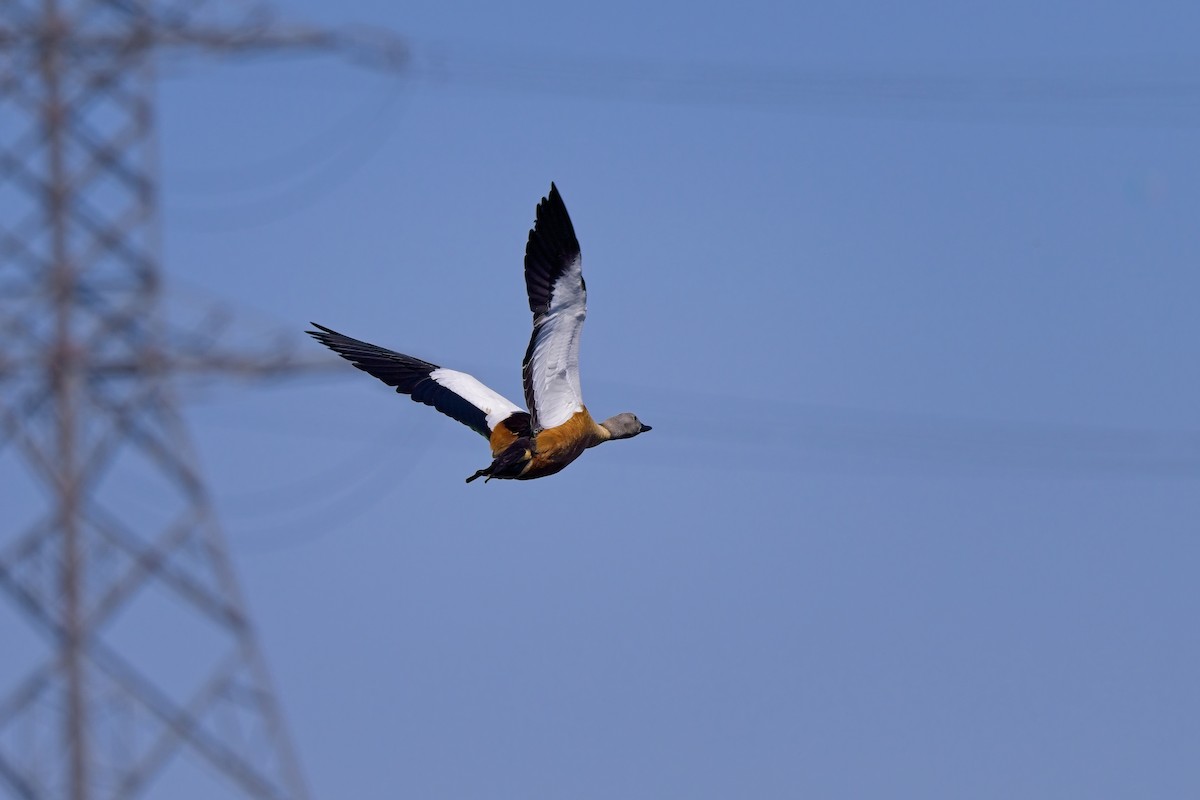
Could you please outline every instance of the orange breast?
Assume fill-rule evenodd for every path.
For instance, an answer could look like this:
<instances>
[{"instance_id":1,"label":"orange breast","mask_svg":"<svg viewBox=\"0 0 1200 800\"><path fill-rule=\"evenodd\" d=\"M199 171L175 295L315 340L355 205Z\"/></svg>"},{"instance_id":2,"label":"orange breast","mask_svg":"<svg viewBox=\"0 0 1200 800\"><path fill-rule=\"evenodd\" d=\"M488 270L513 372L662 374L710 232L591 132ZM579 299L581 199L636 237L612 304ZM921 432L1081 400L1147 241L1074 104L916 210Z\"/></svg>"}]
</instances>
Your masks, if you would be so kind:
<instances>
[{"instance_id":1,"label":"orange breast","mask_svg":"<svg viewBox=\"0 0 1200 800\"><path fill-rule=\"evenodd\" d=\"M585 408L560 426L542 431L536 435L534 457L520 475L519 479L530 479L552 474L561 470L581 455L584 450L604 439L603 430L595 422Z\"/></svg>"}]
</instances>

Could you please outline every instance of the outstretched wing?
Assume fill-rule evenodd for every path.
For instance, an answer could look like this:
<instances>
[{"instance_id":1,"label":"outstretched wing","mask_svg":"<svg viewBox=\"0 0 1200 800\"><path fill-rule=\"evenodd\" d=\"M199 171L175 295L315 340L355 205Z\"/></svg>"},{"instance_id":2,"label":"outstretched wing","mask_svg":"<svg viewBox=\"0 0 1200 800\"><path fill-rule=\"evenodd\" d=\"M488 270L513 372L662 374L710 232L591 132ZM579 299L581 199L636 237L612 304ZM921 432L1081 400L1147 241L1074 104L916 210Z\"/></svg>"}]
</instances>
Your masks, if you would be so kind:
<instances>
[{"instance_id":1,"label":"outstretched wing","mask_svg":"<svg viewBox=\"0 0 1200 800\"><path fill-rule=\"evenodd\" d=\"M448 369L347 336L313 322L317 330L308 333L360 369L396 388L397 392L410 395L413 400L431 406L488 438L496 426L521 409L468 374Z\"/></svg>"},{"instance_id":2,"label":"outstretched wing","mask_svg":"<svg viewBox=\"0 0 1200 800\"><path fill-rule=\"evenodd\" d=\"M555 427L564 423L583 408L579 376L579 340L586 313L586 287L582 276L580 247L566 208L553 182L548 197L543 198L537 207L535 224L529 235L525 257L525 278L534 327L523 365L524 393L535 431Z\"/></svg>"}]
</instances>

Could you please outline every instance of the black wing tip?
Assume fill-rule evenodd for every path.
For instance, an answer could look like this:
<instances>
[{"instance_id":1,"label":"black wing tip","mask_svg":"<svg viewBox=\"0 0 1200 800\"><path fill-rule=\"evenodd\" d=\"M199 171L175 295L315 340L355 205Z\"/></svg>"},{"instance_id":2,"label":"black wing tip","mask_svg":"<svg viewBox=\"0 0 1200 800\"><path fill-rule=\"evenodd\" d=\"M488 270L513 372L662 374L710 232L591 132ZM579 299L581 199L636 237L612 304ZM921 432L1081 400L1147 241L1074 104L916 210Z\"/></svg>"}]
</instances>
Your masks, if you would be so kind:
<instances>
[{"instance_id":1,"label":"black wing tip","mask_svg":"<svg viewBox=\"0 0 1200 800\"><path fill-rule=\"evenodd\" d=\"M525 268L526 286L529 306L535 317L544 312L548 306L554 283L573 262L580 258L580 245L568 212L555 183L552 181L549 195L541 199L536 208L534 226L530 229L525 250Z\"/></svg>"},{"instance_id":2,"label":"black wing tip","mask_svg":"<svg viewBox=\"0 0 1200 800\"><path fill-rule=\"evenodd\" d=\"M541 241L543 248L558 258L572 258L579 254L580 248L573 224L564 202L555 185L552 181L549 194L541 199L536 208L534 225L530 230L526 248L526 255L530 256Z\"/></svg>"},{"instance_id":3,"label":"black wing tip","mask_svg":"<svg viewBox=\"0 0 1200 800\"><path fill-rule=\"evenodd\" d=\"M308 335L347 358L351 358L346 352L346 348L360 349L366 351L371 351L389 357L397 357L414 361L420 361L411 357L400 354L362 340L354 338L317 323L311 322L312 326L318 329L305 331Z\"/></svg>"},{"instance_id":4,"label":"black wing tip","mask_svg":"<svg viewBox=\"0 0 1200 800\"><path fill-rule=\"evenodd\" d=\"M393 368L402 368L412 372L420 372L426 374L440 368L438 365L361 340L346 335L316 323L310 323L317 329L305 332L342 357L352 362L355 366L388 381L372 369L377 366L387 366Z\"/></svg>"},{"instance_id":5,"label":"black wing tip","mask_svg":"<svg viewBox=\"0 0 1200 800\"><path fill-rule=\"evenodd\" d=\"M330 337L341 336L345 336L332 329L314 322L310 321L310 325L318 330L306 330L305 333L323 342Z\"/></svg>"},{"instance_id":6,"label":"black wing tip","mask_svg":"<svg viewBox=\"0 0 1200 800\"><path fill-rule=\"evenodd\" d=\"M552 210L569 219L566 210L565 203L555 183L552 180L548 194L542 198L537 207L536 217L539 221L544 215Z\"/></svg>"}]
</instances>

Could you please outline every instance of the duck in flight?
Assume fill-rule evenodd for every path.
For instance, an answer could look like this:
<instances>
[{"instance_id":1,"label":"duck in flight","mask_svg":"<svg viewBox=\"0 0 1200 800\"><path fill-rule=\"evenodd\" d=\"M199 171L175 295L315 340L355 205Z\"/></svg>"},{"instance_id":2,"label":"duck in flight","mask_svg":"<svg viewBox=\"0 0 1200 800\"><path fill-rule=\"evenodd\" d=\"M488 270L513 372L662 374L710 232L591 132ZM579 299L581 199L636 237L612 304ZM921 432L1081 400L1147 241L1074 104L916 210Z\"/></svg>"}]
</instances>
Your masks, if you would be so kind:
<instances>
[{"instance_id":1,"label":"duck in flight","mask_svg":"<svg viewBox=\"0 0 1200 800\"><path fill-rule=\"evenodd\" d=\"M586 313L586 286L582 275L580 246L561 196L552 182L549 193L537 206L535 224L529 235L525 255L525 276L529 305L533 315L533 331L522 367L526 412L470 375L352 338L315 323L308 333L357 367L418 402L429 405L489 439L493 462L466 479L468 483L478 478L528 480L557 473L581 455L585 449L608 441L629 438L652 429L628 411L596 423L583 403L579 375L579 339Z\"/></svg>"}]
</instances>

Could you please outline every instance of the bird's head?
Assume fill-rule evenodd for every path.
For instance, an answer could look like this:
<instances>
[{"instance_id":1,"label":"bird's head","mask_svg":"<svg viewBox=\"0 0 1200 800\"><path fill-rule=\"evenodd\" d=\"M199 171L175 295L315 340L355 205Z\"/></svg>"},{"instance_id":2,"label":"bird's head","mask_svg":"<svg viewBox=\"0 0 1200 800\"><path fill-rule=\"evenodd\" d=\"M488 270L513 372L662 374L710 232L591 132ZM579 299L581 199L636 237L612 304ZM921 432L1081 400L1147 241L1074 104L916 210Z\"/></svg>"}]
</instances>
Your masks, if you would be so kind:
<instances>
[{"instance_id":1,"label":"bird's head","mask_svg":"<svg viewBox=\"0 0 1200 800\"><path fill-rule=\"evenodd\" d=\"M632 412L624 412L603 421L600 425L607 430L613 439L625 439L633 437L643 432L652 430L651 426L645 425Z\"/></svg>"}]
</instances>

